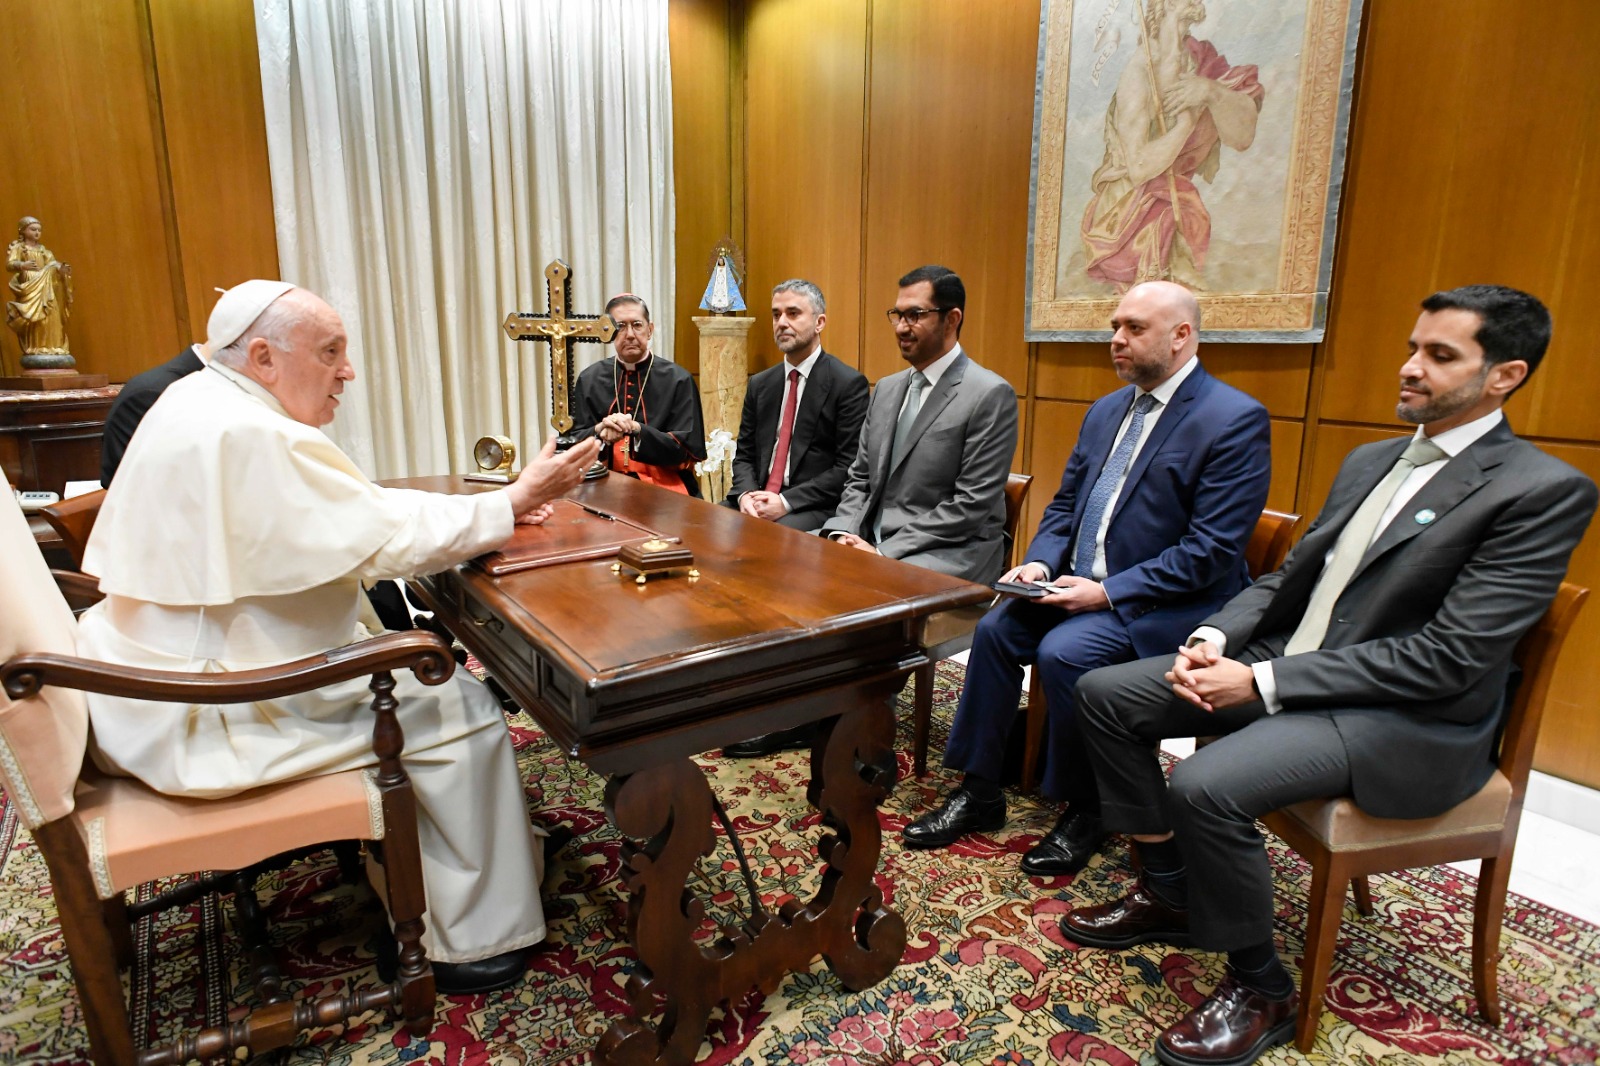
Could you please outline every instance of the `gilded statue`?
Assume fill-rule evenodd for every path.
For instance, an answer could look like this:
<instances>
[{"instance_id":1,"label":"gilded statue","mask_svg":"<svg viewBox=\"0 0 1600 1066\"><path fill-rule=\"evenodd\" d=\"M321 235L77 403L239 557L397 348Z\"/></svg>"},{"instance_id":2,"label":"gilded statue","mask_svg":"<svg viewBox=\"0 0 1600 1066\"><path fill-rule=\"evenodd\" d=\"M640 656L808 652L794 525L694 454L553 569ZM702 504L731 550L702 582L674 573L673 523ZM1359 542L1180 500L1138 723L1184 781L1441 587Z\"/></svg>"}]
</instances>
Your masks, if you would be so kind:
<instances>
[{"instance_id":1,"label":"gilded statue","mask_svg":"<svg viewBox=\"0 0 1600 1066\"><path fill-rule=\"evenodd\" d=\"M19 337L25 369L71 369L74 364L69 348L66 326L72 300L70 265L59 261L41 241L42 225L36 217L24 216L18 223L18 238L9 245L6 255L6 271L12 275L9 286L16 299L6 304L6 323Z\"/></svg>"}]
</instances>

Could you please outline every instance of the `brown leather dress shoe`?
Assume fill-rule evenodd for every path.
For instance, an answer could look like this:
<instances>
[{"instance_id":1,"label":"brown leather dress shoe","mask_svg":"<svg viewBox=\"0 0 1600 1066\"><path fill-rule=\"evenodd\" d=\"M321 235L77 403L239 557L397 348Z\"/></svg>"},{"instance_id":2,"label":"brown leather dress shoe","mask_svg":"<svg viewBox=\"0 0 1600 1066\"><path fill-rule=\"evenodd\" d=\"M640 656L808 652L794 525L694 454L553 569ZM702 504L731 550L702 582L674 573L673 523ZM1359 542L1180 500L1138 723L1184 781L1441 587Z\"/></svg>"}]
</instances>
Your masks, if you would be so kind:
<instances>
[{"instance_id":1,"label":"brown leather dress shoe","mask_svg":"<svg viewBox=\"0 0 1600 1066\"><path fill-rule=\"evenodd\" d=\"M1294 1035L1298 994L1293 992L1287 1000L1277 1001L1240 984L1230 972L1207 999L1184 1018L1159 1036L1156 1043L1156 1055L1160 1062L1173 1066L1249 1066L1270 1048L1289 1042Z\"/></svg>"},{"instance_id":2,"label":"brown leather dress shoe","mask_svg":"<svg viewBox=\"0 0 1600 1066\"><path fill-rule=\"evenodd\" d=\"M1179 946L1191 944L1187 910L1170 907L1155 896L1141 880L1127 895L1111 903L1078 908L1067 914L1061 921L1062 932L1069 939L1080 944L1097 948L1122 949L1153 941Z\"/></svg>"}]
</instances>

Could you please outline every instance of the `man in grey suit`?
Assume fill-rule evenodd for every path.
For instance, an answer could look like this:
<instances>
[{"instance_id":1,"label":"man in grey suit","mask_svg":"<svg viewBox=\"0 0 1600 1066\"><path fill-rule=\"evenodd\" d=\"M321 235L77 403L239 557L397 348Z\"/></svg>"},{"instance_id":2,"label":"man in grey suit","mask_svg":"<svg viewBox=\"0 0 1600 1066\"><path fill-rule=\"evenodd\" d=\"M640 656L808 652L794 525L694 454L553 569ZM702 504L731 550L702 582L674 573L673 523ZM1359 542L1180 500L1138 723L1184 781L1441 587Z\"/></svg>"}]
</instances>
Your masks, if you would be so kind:
<instances>
[{"instance_id":1,"label":"man in grey suit","mask_svg":"<svg viewBox=\"0 0 1600 1066\"><path fill-rule=\"evenodd\" d=\"M818 531L848 546L983 583L995 581L1004 567L1004 490L1018 435L1016 393L1005 380L974 362L960 347L959 335L964 317L965 289L959 277L946 267L929 265L902 276L896 305L888 314L908 369L882 379L874 389L838 509ZM811 725L766 734L723 748L725 757L750 757L810 746L815 730Z\"/></svg>"},{"instance_id":2,"label":"man in grey suit","mask_svg":"<svg viewBox=\"0 0 1600 1066\"><path fill-rule=\"evenodd\" d=\"M1068 940L1114 950L1154 940L1228 952L1228 974L1208 999L1156 1039L1156 1056L1164 1063L1245 1065L1294 1034L1295 988L1274 947L1271 871L1256 817L1300 800L1348 796L1374 817L1435 816L1476 792L1489 777L1517 641L1546 611L1596 507L1597 490L1588 477L1513 435L1500 407L1537 367L1550 337L1550 317L1537 298L1502 286L1467 286L1424 299L1400 376L1398 417L1419 426L1413 437L1364 445L1347 456L1321 513L1279 570L1246 589L1198 627L1178 654L1092 671L1077 686L1081 722L1099 782L1105 826L1133 836L1141 873L1133 891L1114 903L1076 908L1061 923ZM1153 747L1166 736L1224 735L1179 764L1166 782Z\"/></svg>"},{"instance_id":3,"label":"man in grey suit","mask_svg":"<svg viewBox=\"0 0 1600 1066\"><path fill-rule=\"evenodd\" d=\"M1004 567L1004 490L1017 439L1018 423L1015 392L1005 380L973 361L958 342L964 316L965 290L960 278L948 268L929 265L902 276L896 306L888 312L907 369L879 380L869 406L860 444L836 514L822 525L822 532L846 545L985 584L997 579Z\"/></svg>"}]
</instances>

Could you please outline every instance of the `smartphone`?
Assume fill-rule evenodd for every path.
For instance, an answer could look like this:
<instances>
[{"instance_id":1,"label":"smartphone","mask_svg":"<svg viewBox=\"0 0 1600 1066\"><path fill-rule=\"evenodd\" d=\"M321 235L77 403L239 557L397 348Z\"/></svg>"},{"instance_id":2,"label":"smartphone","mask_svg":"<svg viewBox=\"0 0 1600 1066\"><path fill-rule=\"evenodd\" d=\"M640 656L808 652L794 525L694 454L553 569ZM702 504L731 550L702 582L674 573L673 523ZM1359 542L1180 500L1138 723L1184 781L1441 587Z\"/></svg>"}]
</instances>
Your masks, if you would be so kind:
<instances>
[{"instance_id":1,"label":"smartphone","mask_svg":"<svg viewBox=\"0 0 1600 1066\"><path fill-rule=\"evenodd\" d=\"M1055 590L1031 583L997 581L991 586L1000 593L1034 599L1048 595Z\"/></svg>"}]
</instances>

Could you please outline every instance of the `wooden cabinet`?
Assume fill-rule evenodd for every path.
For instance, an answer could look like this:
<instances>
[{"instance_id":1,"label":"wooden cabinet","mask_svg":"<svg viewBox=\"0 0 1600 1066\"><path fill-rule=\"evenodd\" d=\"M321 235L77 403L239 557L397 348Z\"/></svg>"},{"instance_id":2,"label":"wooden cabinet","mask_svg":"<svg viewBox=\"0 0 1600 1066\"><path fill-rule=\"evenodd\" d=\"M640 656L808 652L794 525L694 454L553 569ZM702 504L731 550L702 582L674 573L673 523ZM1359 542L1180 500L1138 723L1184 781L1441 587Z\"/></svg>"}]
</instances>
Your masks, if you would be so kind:
<instances>
[{"instance_id":1,"label":"wooden cabinet","mask_svg":"<svg viewBox=\"0 0 1600 1066\"><path fill-rule=\"evenodd\" d=\"M121 388L120 384L97 389L42 392L0 391L0 467L15 489L63 492L68 480L99 480L101 444L107 413Z\"/></svg>"}]
</instances>

